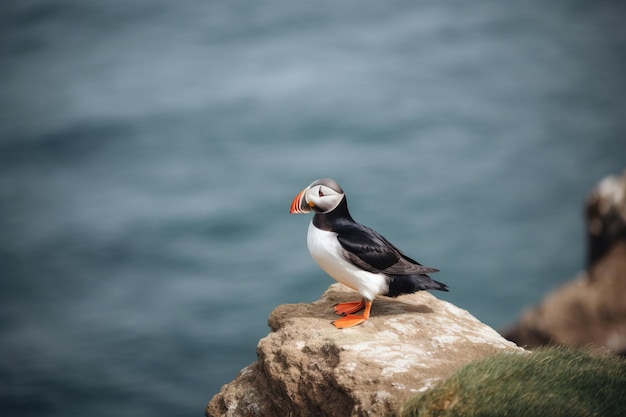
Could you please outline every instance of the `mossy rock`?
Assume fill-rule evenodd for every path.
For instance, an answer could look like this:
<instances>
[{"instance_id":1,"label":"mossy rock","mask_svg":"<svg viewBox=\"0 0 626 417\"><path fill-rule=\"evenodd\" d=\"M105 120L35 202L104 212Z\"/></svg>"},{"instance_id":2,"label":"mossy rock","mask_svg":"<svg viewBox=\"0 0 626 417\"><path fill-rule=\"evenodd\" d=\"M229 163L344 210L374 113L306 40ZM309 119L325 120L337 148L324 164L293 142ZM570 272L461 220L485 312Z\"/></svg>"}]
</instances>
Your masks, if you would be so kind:
<instances>
[{"instance_id":1,"label":"mossy rock","mask_svg":"<svg viewBox=\"0 0 626 417\"><path fill-rule=\"evenodd\" d=\"M526 354L503 353L465 366L440 384L410 400L396 413L396 417L510 416L539 417L590 417L626 416L626 360L618 357L597 355L584 351L554 347L538 349Z\"/></svg>"}]
</instances>

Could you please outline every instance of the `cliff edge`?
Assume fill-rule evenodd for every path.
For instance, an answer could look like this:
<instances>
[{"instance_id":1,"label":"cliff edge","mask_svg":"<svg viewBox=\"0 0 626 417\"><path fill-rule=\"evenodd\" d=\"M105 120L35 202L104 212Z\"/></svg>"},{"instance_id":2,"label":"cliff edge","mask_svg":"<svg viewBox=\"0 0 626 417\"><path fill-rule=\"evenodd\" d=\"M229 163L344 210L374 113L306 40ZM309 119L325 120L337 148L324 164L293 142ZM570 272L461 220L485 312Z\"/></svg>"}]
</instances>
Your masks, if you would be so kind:
<instances>
[{"instance_id":1,"label":"cliff edge","mask_svg":"<svg viewBox=\"0 0 626 417\"><path fill-rule=\"evenodd\" d=\"M524 346L533 347L544 345L559 344L576 347L591 347L601 350L606 349L620 355L626 355L626 171L619 176L610 176L602 180L588 195L585 205L585 220L587 232L587 268L572 281L565 284L546 296L539 304L525 311L517 322L511 328L504 332L506 338Z\"/></svg>"},{"instance_id":2,"label":"cliff edge","mask_svg":"<svg viewBox=\"0 0 626 417\"><path fill-rule=\"evenodd\" d=\"M359 299L359 294L340 284L332 284L318 301L308 304L279 305L271 314L268 321L272 332L258 343L257 350L258 360L242 370L235 380L224 386L212 399L205 410L208 417L331 416L378 416L390 412L415 394L431 387L467 363L501 352L524 352L521 348L503 338L493 329L479 321L467 312L426 292L422 292L393 299L381 298L375 301L370 319L362 325L340 331L330 324L335 317L333 307L336 303Z\"/></svg>"}]
</instances>

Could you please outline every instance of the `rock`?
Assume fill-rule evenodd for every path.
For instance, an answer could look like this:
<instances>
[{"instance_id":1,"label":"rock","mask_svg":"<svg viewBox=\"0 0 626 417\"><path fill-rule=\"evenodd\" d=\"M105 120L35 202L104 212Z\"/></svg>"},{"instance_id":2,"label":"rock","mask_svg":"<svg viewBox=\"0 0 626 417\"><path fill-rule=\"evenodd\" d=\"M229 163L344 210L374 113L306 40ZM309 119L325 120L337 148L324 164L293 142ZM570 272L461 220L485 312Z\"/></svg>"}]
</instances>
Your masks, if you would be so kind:
<instances>
[{"instance_id":1,"label":"rock","mask_svg":"<svg viewBox=\"0 0 626 417\"><path fill-rule=\"evenodd\" d=\"M626 242L626 171L620 176L610 176L602 180L589 195L586 202L586 222L588 234L587 241L588 254L587 259L587 267L590 267L608 253L613 246L619 242Z\"/></svg>"},{"instance_id":2,"label":"rock","mask_svg":"<svg viewBox=\"0 0 626 417\"><path fill-rule=\"evenodd\" d=\"M519 352L524 351L500 336L496 331L479 321L467 312L426 292L422 292L393 299L381 298L374 302L370 319L362 325L340 331L330 324L335 317L333 307L336 303L359 299L359 294L340 284L333 284L318 301L311 304L280 305L269 316L270 334L260 341L257 348L258 360L242 370L234 381L226 385L215 395L207 406L206 413L209 417L310 416L379 416L389 412L417 393L427 389L463 365L502 351Z\"/></svg>"},{"instance_id":3,"label":"rock","mask_svg":"<svg viewBox=\"0 0 626 417\"><path fill-rule=\"evenodd\" d=\"M529 348L544 345L560 344L578 347L593 347L597 349L607 349L618 354L626 355L626 244L618 243L587 272L581 272L575 280L559 288L549 295L537 306L526 311L516 325L503 333L506 338Z\"/></svg>"},{"instance_id":4,"label":"rock","mask_svg":"<svg viewBox=\"0 0 626 417\"><path fill-rule=\"evenodd\" d=\"M551 344L563 344L569 346L590 346L599 349L606 349L619 354L626 355L626 172L620 177L613 176L602 180L587 198L586 209L588 260L587 270L580 273L573 281L562 286L549 295L537 306L527 310L513 327L503 333L507 339L511 340L522 346L532 347Z\"/></svg>"}]
</instances>

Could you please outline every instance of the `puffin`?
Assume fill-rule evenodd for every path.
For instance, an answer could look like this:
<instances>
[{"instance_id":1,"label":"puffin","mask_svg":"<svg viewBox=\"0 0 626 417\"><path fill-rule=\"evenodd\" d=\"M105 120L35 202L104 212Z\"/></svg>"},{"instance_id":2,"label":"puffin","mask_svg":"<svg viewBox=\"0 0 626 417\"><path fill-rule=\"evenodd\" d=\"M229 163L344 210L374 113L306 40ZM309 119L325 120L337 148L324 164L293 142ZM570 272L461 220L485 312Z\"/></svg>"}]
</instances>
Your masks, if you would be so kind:
<instances>
[{"instance_id":1,"label":"puffin","mask_svg":"<svg viewBox=\"0 0 626 417\"><path fill-rule=\"evenodd\" d=\"M335 313L343 317L332 322L335 327L342 329L362 324L369 319L373 301L378 296L396 297L424 290L433 290L448 291L447 285L434 280L428 274L440 271L435 268L426 267L406 255L376 231L355 221L350 214L343 189L334 179L324 178L315 181L298 193L291 203L290 214L315 213L308 227L307 244L310 254L323 270L335 280L360 293L361 301L340 303L335 306ZM355 314L362 310L362 314Z\"/></svg>"}]
</instances>

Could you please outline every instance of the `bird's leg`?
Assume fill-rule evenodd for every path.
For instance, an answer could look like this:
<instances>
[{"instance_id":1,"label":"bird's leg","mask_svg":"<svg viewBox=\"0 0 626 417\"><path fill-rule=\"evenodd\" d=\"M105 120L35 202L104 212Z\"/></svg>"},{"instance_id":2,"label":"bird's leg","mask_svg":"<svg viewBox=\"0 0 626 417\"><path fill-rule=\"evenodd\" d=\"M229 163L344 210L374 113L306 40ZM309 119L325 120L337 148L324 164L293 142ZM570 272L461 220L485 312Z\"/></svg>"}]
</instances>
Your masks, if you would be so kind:
<instances>
[{"instance_id":1,"label":"bird's leg","mask_svg":"<svg viewBox=\"0 0 626 417\"><path fill-rule=\"evenodd\" d=\"M364 301L365 308L362 315L360 316L352 314L348 314L345 316L333 322L334 326L341 329L351 327L360 324L364 323L369 317L372 304L372 301Z\"/></svg>"},{"instance_id":2,"label":"bird's leg","mask_svg":"<svg viewBox=\"0 0 626 417\"><path fill-rule=\"evenodd\" d=\"M342 303L335 305L335 313L338 315L344 315L353 313L357 312L361 310L365 307L365 300L354 302L350 302Z\"/></svg>"}]
</instances>

